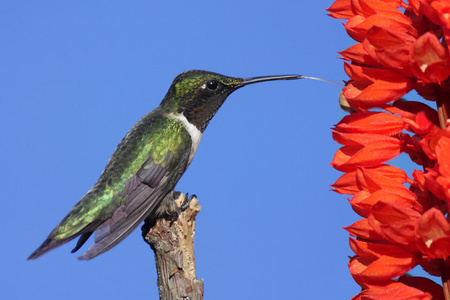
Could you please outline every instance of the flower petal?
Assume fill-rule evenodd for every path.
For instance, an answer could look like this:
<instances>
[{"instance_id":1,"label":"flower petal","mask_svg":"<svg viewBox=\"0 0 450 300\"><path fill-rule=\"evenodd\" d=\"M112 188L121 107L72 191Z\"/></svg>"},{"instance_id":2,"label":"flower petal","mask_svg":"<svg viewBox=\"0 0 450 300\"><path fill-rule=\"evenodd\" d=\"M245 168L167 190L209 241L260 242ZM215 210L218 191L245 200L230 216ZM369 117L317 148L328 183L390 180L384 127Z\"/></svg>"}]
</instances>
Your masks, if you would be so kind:
<instances>
[{"instance_id":1,"label":"flower petal","mask_svg":"<svg viewBox=\"0 0 450 300\"><path fill-rule=\"evenodd\" d=\"M412 50L415 38L404 32L392 30L383 26L373 26L367 33L366 38L363 43L364 49L368 52L371 57L376 57L380 64L388 68L397 70L406 76L412 76L412 73L410 69L410 54Z\"/></svg>"},{"instance_id":2,"label":"flower petal","mask_svg":"<svg viewBox=\"0 0 450 300\"><path fill-rule=\"evenodd\" d=\"M414 45L414 50L411 54L411 66L416 76L426 83L442 83L450 74L450 56L447 48L443 46L435 35L429 32L418 38Z\"/></svg>"},{"instance_id":3,"label":"flower petal","mask_svg":"<svg viewBox=\"0 0 450 300\"><path fill-rule=\"evenodd\" d=\"M418 289L431 295L433 300L443 300L445 299L442 286L438 284L430 279L422 277L410 276L408 276L404 275L399 278L398 281L404 284Z\"/></svg>"},{"instance_id":4,"label":"flower petal","mask_svg":"<svg viewBox=\"0 0 450 300\"><path fill-rule=\"evenodd\" d=\"M350 261L349 266L351 274L358 283L362 282L366 284L374 283L382 281L386 281L399 276L403 275L417 265L419 261L419 256L407 251L400 247L395 245L373 243L361 241L350 238L350 245L352 249L357 255Z\"/></svg>"},{"instance_id":5,"label":"flower petal","mask_svg":"<svg viewBox=\"0 0 450 300\"><path fill-rule=\"evenodd\" d=\"M406 127L402 119L398 117L388 113L378 112L362 112L357 114L353 114L346 116L335 126L334 130L341 132L348 133L369 133L387 135L392 135L401 131Z\"/></svg>"},{"instance_id":6,"label":"flower petal","mask_svg":"<svg viewBox=\"0 0 450 300\"><path fill-rule=\"evenodd\" d=\"M334 18L339 19L348 19L354 16L354 13L352 12L351 5L351 1L349 0L337 0L327 9L325 10L329 12L329 14L328 15Z\"/></svg>"},{"instance_id":7,"label":"flower petal","mask_svg":"<svg viewBox=\"0 0 450 300\"><path fill-rule=\"evenodd\" d=\"M348 76L352 79L347 85L348 89L344 90L344 96L351 105L356 107L367 108L379 106L390 102L399 99L413 88L414 80L389 69L382 69L363 67L344 63L344 68Z\"/></svg>"},{"instance_id":8,"label":"flower petal","mask_svg":"<svg viewBox=\"0 0 450 300\"><path fill-rule=\"evenodd\" d=\"M374 167L392 159L400 154L401 150L401 142L394 138L385 137L386 138L370 142L362 146L344 146L337 151L331 164L336 169L340 171L347 172L356 170L359 167Z\"/></svg>"},{"instance_id":9,"label":"flower petal","mask_svg":"<svg viewBox=\"0 0 450 300\"><path fill-rule=\"evenodd\" d=\"M348 231L350 235L370 242L382 241L384 240L369 224L367 219L362 219L358 221L349 226L344 228L344 229Z\"/></svg>"},{"instance_id":10,"label":"flower petal","mask_svg":"<svg viewBox=\"0 0 450 300\"><path fill-rule=\"evenodd\" d=\"M377 285L369 285L369 288L362 291L357 295L350 300L390 300L394 299L399 300L429 300L434 299L431 294L409 286L399 282L394 281L390 281L383 284Z\"/></svg>"},{"instance_id":11,"label":"flower petal","mask_svg":"<svg viewBox=\"0 0 450 300\"><path fill-rule=\"evenodd\" d=\"M450 254L450 225L441 211L435 208L432 208L422 215L419 221L416 231L416 239L418 247L430 258L439 258L446 259Z\"/></svg>"},{"instance_id":12,"label":"flower petal","mask_svg":"<svg viewBox=\"0 0 450 300\"><path fill-rule=\"evenodd\" d=\"M415 228L421 214L414 210L406 207L398 206L394 204L383 201L379 201L372 207L371 214L368 219L369 224L379 235L384 237L388 241L394 244L402 246L412 252L419 252L415 244Z\"/></svg>"}]
</instances>

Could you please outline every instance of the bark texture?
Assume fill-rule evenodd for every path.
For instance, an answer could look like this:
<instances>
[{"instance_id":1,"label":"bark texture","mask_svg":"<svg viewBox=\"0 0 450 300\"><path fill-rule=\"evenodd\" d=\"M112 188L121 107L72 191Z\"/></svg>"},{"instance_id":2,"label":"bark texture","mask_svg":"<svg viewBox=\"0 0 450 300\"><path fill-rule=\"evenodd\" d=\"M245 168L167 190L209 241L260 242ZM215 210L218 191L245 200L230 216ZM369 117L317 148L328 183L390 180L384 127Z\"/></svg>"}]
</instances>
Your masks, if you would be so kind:
<instances>
[{"instance_id":1,"label":"bark texture","mask_svg":"<svg viewBox=\"0 0 450 300\"><path fill-rule=\"evenodd\" d=\"M173 223L170 219L161 219L145 234L144 239L151 247L155 254L155 259L158 277L157 283L161 300L202 300L204 291L203 286L203 279L197 280L195 266L194 244L195 226L196 223L195 218L201 208L198 204L198 200L194 198L187 209L181 213ZM177 201L179 207L185 196L181 194Z\"/></svg>"}]
</instances>

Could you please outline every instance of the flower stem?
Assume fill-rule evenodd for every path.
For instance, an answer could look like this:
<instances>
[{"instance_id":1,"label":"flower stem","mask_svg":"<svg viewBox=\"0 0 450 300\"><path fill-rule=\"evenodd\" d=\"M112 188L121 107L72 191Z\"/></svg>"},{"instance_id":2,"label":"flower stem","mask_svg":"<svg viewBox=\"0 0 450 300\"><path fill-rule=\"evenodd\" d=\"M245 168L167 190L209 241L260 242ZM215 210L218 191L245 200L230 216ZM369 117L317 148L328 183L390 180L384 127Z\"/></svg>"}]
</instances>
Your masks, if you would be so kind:
<instances>
[{"instance_id":1,"label":"flower stem","mask_svg":"<svg viewBox=\"0 0 450 300\"><path fill-rule=\"evenodd\" d=\"M445 298L445 300L450 300L450 276L449 278L450 272L450 263L448 258L444 260L444 264L443 268L442 277L441 275L443 286L443 290Z\"/></svg>"},{"instance_id":2,"label":"flower stem","mask_svg":"<svg viewBox=\"0 0 450 300\"><path fill-rule=\"evenodd\" d=\"M438 98L436 101L437 108L439 120L440 128L445 129L447 125L447 123L448 117L450 113L449 111L450 107L450 94L441 90Z\"/></svg>"}]
</instances>

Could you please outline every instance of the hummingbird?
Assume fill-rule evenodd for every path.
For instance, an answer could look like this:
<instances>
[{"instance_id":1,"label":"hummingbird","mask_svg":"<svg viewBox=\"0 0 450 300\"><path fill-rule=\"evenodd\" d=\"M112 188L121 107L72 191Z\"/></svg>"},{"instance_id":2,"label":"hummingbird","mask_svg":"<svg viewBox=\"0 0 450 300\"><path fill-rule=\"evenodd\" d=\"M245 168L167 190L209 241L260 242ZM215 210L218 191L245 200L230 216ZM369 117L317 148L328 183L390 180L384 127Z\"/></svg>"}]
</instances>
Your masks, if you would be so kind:
<instances>
[{"instance_id":1,"label":"hummingbird","mask_svg":"<svg viewBox=\"0 0 450 300\"><path fill-rule=\"evenodd\" d=\"M34 259L78 237L78 241L72 253L80 249L90 236L95 232L94 244L83 254L77 258L81 260L89 260L111 249L123 240L144 220L153 222L171 212L177 215L188 206L191 197L186 196L180 208L175 203L174 188L192 161L203 134L210 121L230 94L240 88L250 84L275 80L289 80L306 78L317 79L313 77L298 75L265 76L246 78L230 77L211 72L199 70L190 70L180 74L175 78L163 100L157 108L144 116L132 127L118 145L96 183L69 212L49 235L39 248L29 256L28 260Z\"/></svg>"}]
</instances>

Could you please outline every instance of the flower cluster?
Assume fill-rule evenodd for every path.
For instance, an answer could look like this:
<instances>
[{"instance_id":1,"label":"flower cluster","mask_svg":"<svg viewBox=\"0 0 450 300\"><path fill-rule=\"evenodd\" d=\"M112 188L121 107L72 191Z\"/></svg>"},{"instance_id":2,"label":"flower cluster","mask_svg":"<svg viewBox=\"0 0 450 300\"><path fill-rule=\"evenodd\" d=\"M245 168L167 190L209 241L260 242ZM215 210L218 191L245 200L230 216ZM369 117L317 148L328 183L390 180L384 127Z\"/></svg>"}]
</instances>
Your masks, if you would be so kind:
<instances>
[{"instance_id":1,"label":"flower cluster","mask_svg":"<svg viewBox=\"0 0 450 300\"><path fill-rule=\"evenodd\" d=\"M354 112L345 117L334 127L333 139L343 146L336 153L332 163L334 168L345 173L332 186L337 193L352 195L349 201L353 210L363 218L345 229L351 234L350 247L356 253L349 263L350 273L363 290L354 299L450 299L450 223L448 219L448 206L450 202L450 129L447 121L450 114L450 0L411 0L407 3L400 0L337 0L328 10L331 17L348 20L344 25L348 34L358 43L341 52L346 73L350 78L342 92ZM419 166L409 177L404 171L386 163L401 153L408 154L412 162ZM427 278L409 276L405 274L418 264L431 275L442 277L442 286ZM413 89L422 97L435 103L436 110L421 102L407 101L400 98Z\"/></svg>"}]
</instances>

